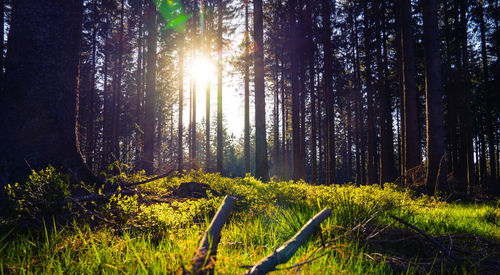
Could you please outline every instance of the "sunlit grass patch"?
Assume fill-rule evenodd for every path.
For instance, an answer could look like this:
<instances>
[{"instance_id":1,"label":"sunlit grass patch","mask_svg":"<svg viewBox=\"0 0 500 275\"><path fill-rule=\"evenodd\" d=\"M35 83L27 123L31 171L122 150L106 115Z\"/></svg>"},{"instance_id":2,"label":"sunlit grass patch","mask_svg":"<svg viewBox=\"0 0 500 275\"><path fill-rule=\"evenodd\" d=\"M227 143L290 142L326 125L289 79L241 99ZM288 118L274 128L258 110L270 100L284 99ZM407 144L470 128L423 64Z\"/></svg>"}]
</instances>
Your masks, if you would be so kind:
<instances>
[{"instance_id":1,"label":"sunlit grass patch","mask_svg":"<svg viewBox=\"0 0 500 275\"><path fill-rule=\"evenodd\" d=\"M435 272L449 271L450 266L446 261L438 260L439 250L424 253L421 248L433 247L404 225L394 221L389 215L398 216L448 245L444 237L457 235L476 236L495 242L500 240L498 222L499 211L498 203L472 204L448 203L435 198L417 195L408 190L389 184L357 187L353 185L314 186L301 182L275 182L263 183L250 177L232 179L196 172L166 180L162 179L137 187L137 195L117 197L97 211L109 222L100 224L77 221L70 225L56 227L54 220L47 221L43 231L32 231L10 227L1 229L0 246L0 273L43 273L172 274L182 266L189 267L199 241L211 218L222 200L222 195L228 194L238 199L223 230L216 260L215 272L222 274L240 274L246 271L245 266L251 265L272 252L297 232L309 218L325 207L332 209L332 215L322 223L321 227L288 263L278 266L281 274L294 274L299 270L305 274L371 274ZM173 193L184 182L201 182L209 185L211 190L202 198L178 198ZM411 251L401 251L399 242L389 247L385 240L394 236L402 236L417 244ZM452 271L457 273L478 271L477 267L454 264ZM383 246L373 245L376 238L383 239Z\"/></svg>"}]
</instances>

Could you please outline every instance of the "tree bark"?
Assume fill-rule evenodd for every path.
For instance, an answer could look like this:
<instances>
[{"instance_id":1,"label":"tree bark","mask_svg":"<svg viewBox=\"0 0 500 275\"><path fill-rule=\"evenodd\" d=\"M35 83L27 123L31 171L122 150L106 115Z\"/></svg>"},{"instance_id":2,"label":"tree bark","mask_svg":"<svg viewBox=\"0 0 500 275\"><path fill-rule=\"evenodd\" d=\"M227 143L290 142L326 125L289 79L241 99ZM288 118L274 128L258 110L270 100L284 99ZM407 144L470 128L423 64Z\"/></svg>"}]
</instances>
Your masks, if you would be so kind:
<instances>
[{"instance_id":1,"label":"tree bark","mask_svg":"<svg viewBox=\"0 0 500 275\"><path fill-rule=\"evenodd\" d=\"M179 35L179 83L178 91L179 89L179 101L178 110L179 114L178 127L177 162L178 163L177 167L178 171L182 171L184 169L184 165L183 160L184 160L183 139L183 120L184 98L184 55L185 51L184 49L185 37L183 31Z\"/></svg>"},{"instance_id":2,"label":"tree bark","mask_svg":"<svg viewBox=\"0 0 500 275\"><path fill-rule=\"evenodd\" d=\"M415 59L414 41L413 34L414 32L411 20L411 2L408 0L404 0L401 2L402 12L401 20L402 24L402 39L401 43L403 52L402 56L403 72L403 92L404 128L403 133L404 151L403 155L404 161L404 173L420 164L420 154L418 138L418 122L417 103L416 82ZM405 176L405 184L410 184L406 182L407 178Z\"/></svg>"},{"instance_id":3,"label":"tree bark","mask_svg":"<svg viewBox=\"0 0 500 275\"><path fill-rule=\"evenodd\" d=\"M223 8L223 4L222 0L218 0L217 4L218 6L218 22L217 20L218 28L217 38L218 44L218 83L217 106L217 172L223 174L223 145L222 112L222 42L223 44L222 37L223 28L222 26Z\"/></svg>"},{"instance_id":4,"label":"tree bark","mask_svg":"<svg viewBox=\"0 0 500 275\"><path fill-rule=\"evenodd\" d=\"M328 218L331 214L331 212L327 207L313 217L291 238L279 248L272 253L268 256L264 258L254 265L246 274L251 275L262 274L266 274L269 272L274 270L276 266L280 264L285 263L290 260L295 253L306 241L311 234L316 230L317 230L321 222Z\"/></svg>"},{"instance_id":5,"label":"tree bark","mask_svg":"<svg viewBox=\"0 0 500 275\"><path fill-rule=\"evenodd\" d=\"M427 168L426 185L428 193L434 194L436 190L447 190L446 173L446 164L444 152L444 134L443 117L442 94L441 69L440 48L437 9L438 0L424 0L423 5L424 35L425 65L426 87L425 85L426 97L427 157Z\"/></svg>"},{"instance_id":6,"label":"tree bark","mask_svg":"<svg viewBox=\"0 0 500 275\"><path fill-rule=\"evenodd\" d=\"M248 0L245 0L245 38L244 36L245 41L244 60L245 64L244 71L244 130L244 164L245 174L250 172L250 94L249 85L250 79L249 75L250 65L250 54L249 50L250 44L249 19L249 6Z\"/></svg>"},{"instance_id":7,"label":"tree bark","mask_svg":"<svg viewBox=\"0 0 500 275\"><path fill-rule=\"evenodd\" d=\"M367 138L368 152L367 175L367 183L372 184L376 182L376 142L375 122L373 100L374 102L374 94L372 80L372 60L371 56L372 40L371 32L372 32L370 25L372 15L369 9L368 0L364 0L364 27L365 35L364 33L365 59L365 71L366 93L367 98L366 102L367 108Z\"/></svg>"},{"instance_id":8,"label":"tree bark","mask_svg":"<svg viewBox=\"0 0 500 275\"><path fill-rule=\"evenodd\" d=\"M301 151L301 140L300 117L300 85L298 77L299 64L298 39L298 29L296 21L296 0L291 0L289 3L289 27L290 31L289 36L290 41L289 41L291 60L291 74L292 96L292 136L293 174L292 179L297 181L303 178L302 172Z\"/></svg>"},{"instance_id":9,"label":"tree bark","mask_svg":"<svg viewBox=\"0 0 500 275\"><path fill-rule=\"evenodd\" d=\"M255 154L255 177L264 181L268 181L269 179L266 138L265 107L264 64L263 24L262 0L254 0L254 32L255 46L256 48L254 58L255 80L254 78L255 86L255 132L256 140L255 147L256 145Z\"/></svg>"},{"instance_id":10,"label":"tree bark","mask_svg":"<svg viewBox=\"0 0 500 275\"><path fill-rule=\"evenodd\" d=\"M62 1L57 6L47 0L37 1L14 1L13 7L10 33L5 67L6 71L4 96L0 97L0 119L2 123L0 131L0 185L22 181L31 170L40 170L50 164L57 168L62 168L64 173L70 173L73 184L81 181L94 182L96 178L84 163L80 151L77 131L79 94L78 89L78 78L82 13L82 2L77 0Z\"/></svg>"},{"instance_id":11,"label":"tree bark","mask_svg":"<svg viewBox=\"0 0 500 275\"><path fill-rule=\"evenodd\" d=\"M218 209L209 226L205 232L194 257L192 261L192 265L194 274L209 274L213 273L213 266L218 246L221 236L221 231L235 202L235 199L227 195ZM207 267L211 264L212 267Z\"/></svg>"},{"instance_id":12,"label":"tree bark","mask_svg":"<svg viewBox=\"0 0 500 275\"><path fill-rule=\"evenodd\" d=\"M157 98L156 85L157 37L156 14L156 8L154 3L148 1L146 7L145 22L145 26L148 31L147 40L147 63L146 82L145 105L144 142L144 166L145 170L148 174L152 174L154 170L154 150L155 122Z\"/></svg>"},{"instance_id":13,"label":"tree bark","mask_svg":"<svg viewBox=\"0 0 500 275\"><path fill-rule=\"evenodd\" d=\"M313 10L312 3L308 2L306 5L308 33L308 42L309 50L308 48L309 70L309 84L311 116L311 180L312 184L318 184L318 178L317 147L317 127L316 106L315 79L315 47L313 39L313 16L312 12Z\"/></svg>"},{"instance_id":14,"label":"tree bark","mask_svg":"<svg viewBox=\"0 0 500 275\"><path fill-rule=\"evenodd\" d=\"M331 35L332 31L330 18L331 14L330 0L322 0L323 35L322 39L324 50L324 93L326 113L326 185L332 185L335 181L335 145L335 137L333 101L332 69L332 57L333 53L331 43Z\"/></svg>"}]
</instances>

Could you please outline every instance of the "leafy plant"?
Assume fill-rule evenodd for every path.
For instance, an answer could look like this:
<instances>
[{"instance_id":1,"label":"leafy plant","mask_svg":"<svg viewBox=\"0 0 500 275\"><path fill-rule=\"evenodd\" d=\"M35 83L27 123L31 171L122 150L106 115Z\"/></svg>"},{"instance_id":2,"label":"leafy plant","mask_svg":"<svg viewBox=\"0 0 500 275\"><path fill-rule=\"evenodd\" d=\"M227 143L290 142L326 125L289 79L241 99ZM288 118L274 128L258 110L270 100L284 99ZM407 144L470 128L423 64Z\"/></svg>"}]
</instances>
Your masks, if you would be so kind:
<instances>
[{"instance_id":1,"label":"leafy plant","mask_svg":"<svg viewBox=\"0 0 500 275\"><path fill-rule=\"evenodd\" d=\"M48 167L37 172L33 170L28 180L24 184L16 183L13 185L7 184L6 190L10 200L15 206L17 217L24 217L28 216L33 217L44 217L52 215L57 211L61 209L60 203L66 200L71 195L70 186L70 180L69 175L59 173L53 166L49 165Z\"/></svg>"}]
</instances>

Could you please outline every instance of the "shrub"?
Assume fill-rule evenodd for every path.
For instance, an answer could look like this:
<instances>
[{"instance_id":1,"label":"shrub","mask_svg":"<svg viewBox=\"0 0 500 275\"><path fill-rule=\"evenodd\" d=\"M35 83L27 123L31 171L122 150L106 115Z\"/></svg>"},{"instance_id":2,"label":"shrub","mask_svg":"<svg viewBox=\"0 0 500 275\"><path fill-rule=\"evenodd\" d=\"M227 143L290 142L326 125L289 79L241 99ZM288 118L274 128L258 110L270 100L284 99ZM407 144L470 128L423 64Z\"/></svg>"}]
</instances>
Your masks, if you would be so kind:
<instances>
[{"instance_id":1,"label":"shrub","mask_svg":"<svg viewBox=\"0 0 500 275\"><path fill-rule=\"evenodd\" d=\"M59 204L69 198L70 194L70 180L69 175L64 175L56 171L56 169L50 165L48 167L38 172L32 170L32 173L24 184L15 183L14 185L7 184L6 189L9 199L15 208L15 213L18 218L25 217L31 217L33 218L53 215L57 210L58 212L61 208Z\"/></svg>"}]
</instances>

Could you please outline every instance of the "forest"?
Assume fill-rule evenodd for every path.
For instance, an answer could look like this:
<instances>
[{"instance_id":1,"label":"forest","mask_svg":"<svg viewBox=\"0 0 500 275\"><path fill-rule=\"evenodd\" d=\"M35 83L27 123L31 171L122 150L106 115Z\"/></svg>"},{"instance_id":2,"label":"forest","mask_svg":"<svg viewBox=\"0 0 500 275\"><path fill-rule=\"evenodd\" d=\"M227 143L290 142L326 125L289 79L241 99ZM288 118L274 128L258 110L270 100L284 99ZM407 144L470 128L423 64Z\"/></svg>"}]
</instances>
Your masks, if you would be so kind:
<instances>
[{"instance_id":1,"label":"forest","mask_svg":"<svg viewBox=\"0 0 500 275\"><path fill-rule=\"evenodd\" d=\"M287 0L0 0L0 240L0 273L167 274L297 274L393 274L496 274L500 268L500 10L498 0Z\"/></svg>"}]
</instances>

